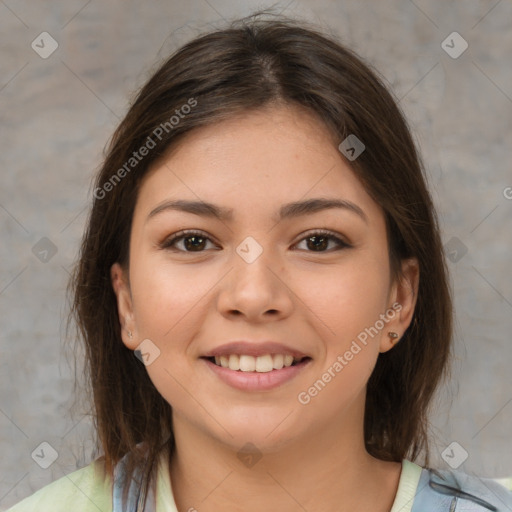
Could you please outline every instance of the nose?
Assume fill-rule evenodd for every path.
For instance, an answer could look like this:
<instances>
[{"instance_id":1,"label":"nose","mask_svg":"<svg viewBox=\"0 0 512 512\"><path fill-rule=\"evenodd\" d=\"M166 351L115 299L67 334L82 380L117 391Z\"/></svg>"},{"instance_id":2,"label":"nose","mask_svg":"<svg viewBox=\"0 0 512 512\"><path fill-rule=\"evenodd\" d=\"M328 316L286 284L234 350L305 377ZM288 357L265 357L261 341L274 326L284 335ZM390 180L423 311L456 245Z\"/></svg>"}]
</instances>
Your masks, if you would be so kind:
<instances>
[{"instance_id":1,"label":"nose","mask_svg":"<svg viewBox=\"0 0 512 512\"><path fill-rule=\"evenodd\" d=\"M276 261L270 262L264 256L265 250L256 260L248 263L235 252L232 261L233 267L224 280L220 282L221 288L217 301L218 310L222 315L231 319L236 316L243 317L249 322L258 323L279 320L288 317L293 309L293 293L285 279L282 265L276 265Z\"/></svg>"}]
</instances>

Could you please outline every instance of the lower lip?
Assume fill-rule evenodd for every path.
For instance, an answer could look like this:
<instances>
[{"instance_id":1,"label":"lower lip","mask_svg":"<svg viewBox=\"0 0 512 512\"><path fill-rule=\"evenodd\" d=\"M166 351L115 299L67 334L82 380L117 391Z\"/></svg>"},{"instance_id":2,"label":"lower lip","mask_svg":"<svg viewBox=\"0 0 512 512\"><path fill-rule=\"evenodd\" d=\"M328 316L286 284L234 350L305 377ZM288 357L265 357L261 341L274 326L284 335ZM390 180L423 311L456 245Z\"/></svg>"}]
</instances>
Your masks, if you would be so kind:
<instances>
[{"instance_id":1,"label":"lower lip","mask_svg":"<svg viewBox=\"0 0 512 512\"><path fill-rule=\"evenodd\" d=\"M247 372L231 370L215 364L207 359L203 358L208 366L219 378L232 387L245 391L261 391L273 389L291 380L307 366L311 361L311 359L307 359L293 366L285 367L281 369L268 372Z\"/></svg>"}]
</instances>

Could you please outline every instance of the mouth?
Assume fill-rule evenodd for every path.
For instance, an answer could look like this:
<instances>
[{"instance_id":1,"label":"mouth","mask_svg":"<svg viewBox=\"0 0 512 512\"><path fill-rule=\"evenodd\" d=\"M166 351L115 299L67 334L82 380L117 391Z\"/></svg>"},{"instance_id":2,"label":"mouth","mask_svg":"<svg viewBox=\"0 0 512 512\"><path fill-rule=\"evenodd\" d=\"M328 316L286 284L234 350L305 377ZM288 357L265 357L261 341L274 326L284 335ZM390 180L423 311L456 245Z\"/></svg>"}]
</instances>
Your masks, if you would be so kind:
<instances>
[{"instance_id":1,"label":"mouth","mask_svg":"<svg viewBox=\"0 0 512 512\"><path fill-rule=\"evenodd\" d=\"M293 380L300 374L305 371L312 361L310 356L297 356L278 354L268 354L256 357L247 355L230 354L218 356L204 356L200 358L214 375L226 384L233 388L246 392L264 392L273 390L288 383Z\"/></svg>"},{"instance_id":2,"label":"mouth","mask_svg":"<svg viewBox=\"0 0 512 512\"><path fill-rule=\"evenodd\" d=\"M280 370L287 367L295 367L312 359L308 356L300 357L295 357L289 354L266 354L258 357L242 354L232 354L230 355L214 356L202 358L219 367L225 368L233 371L240 372L266 373Z\"/></svg>"}]
</instances>

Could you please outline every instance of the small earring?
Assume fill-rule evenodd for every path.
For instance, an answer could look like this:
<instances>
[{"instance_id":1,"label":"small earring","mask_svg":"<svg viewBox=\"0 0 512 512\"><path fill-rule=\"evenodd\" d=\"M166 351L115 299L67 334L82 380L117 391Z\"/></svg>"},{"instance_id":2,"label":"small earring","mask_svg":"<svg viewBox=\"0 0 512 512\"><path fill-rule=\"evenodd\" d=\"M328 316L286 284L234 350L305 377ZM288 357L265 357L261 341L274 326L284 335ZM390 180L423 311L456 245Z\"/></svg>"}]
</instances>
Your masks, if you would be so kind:
<instances>
[{"instance_id":1,"label":"small earring","mask_svg":"<svg viewBox=\"0 0 512 512\"><path fill-rule=\"evenodd\" d=\"M398 341L399 335L398 333L394 332L389 332L388 335L392 340L392 343L394 343Z\"/></svg>"},{"instance_id":2,"label":"small earring","mask_svg":"<svg viewBox=\"0 0 512 512\"><path fill-rule=\"evenodd\" d=\"M128 335L131 340L133 337L133 335L131 331L128 331Z\"/></svg>"}]
</instances>

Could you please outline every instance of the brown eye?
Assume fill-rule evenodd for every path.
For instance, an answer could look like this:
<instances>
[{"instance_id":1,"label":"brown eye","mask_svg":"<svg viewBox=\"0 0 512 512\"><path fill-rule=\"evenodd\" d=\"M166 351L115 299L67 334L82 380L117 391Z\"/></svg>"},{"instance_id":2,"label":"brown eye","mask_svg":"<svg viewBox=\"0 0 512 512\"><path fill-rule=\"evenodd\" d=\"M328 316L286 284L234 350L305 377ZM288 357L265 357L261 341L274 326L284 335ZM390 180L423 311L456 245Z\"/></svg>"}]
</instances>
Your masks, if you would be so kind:
<instances>
[{"instance_id":1,"label":"brown eye","mask_svg":"<svg viewBox=\"0 0 512 512\"><path fill-rule=\"evenodd\" d=\"M307 243L308 248L310 248L315 251L321 251L326 249L328 245L329 241L327 236L320 236L314 235L307 238Z\"/></svg>"},{"instance_id":2,"label":"brown eye","mask_svg":"<svg viewBox=\"0 0 512 512\"><path fill-rule=\"evenodd\" d=\"M195 231L190 231L184 232L182 231L174 235L166 240L161 244L161 248L185 252L203 252L207 243L212 241L202 233ZM184 242L180 249L178 244Z\"/></svg>"},{"instance_id":3,"label":"brown eye","mask_svg":"<svg viewBox=\"0 0 512 512\"><path fill-rule=\"evenodd\" d=\"M343 248L347 248L352 247L337 236L335 234L328 231L316 231L318 232L311 233L306 237L302 239L299 243L306 242L306 246L309 252L333 252L329 250L325 250L328 248L330 242L334 242L335 246L334 250L338 250Z\"/></svg>"}]
</instances>

